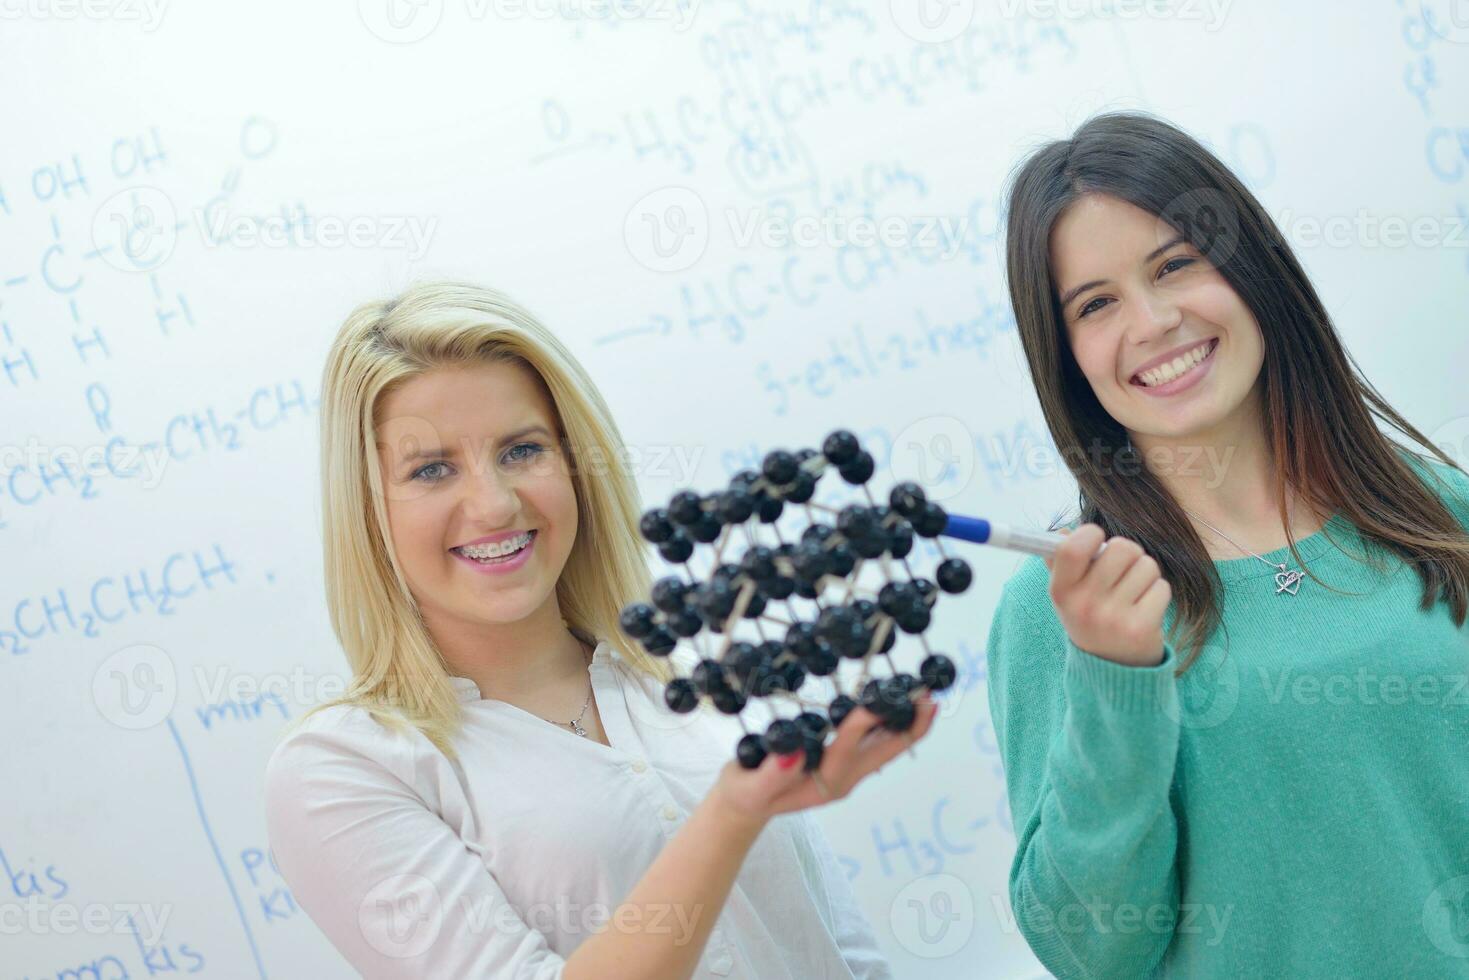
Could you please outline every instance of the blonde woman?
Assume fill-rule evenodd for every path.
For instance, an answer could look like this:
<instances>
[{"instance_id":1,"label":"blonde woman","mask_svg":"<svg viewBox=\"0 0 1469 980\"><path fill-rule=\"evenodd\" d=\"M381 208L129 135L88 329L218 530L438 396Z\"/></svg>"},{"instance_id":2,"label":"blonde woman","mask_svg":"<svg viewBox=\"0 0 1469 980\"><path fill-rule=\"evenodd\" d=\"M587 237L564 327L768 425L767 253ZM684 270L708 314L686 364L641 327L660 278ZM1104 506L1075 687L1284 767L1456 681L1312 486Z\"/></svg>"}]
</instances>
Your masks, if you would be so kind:
<instances>
[{"instance_id":1,"label":"blonde woman","mask_svg":"<svg viewBox=\"0 0 1469 980\"><path fill-rule=\"evenodd\" d=\"M513 977L517 980L718 977L806 980L892 975L833 855L807 808L841 796L910 743L862 708L843 720L821 762L819 784L791 754L746 771L730 760L741 730L734 719L700 710L677 716L662 705L669 666L628 641L616 626L622 606L646 595L650 578L638 529L640 507L617 428L590 378L565 347L527 311L495 291L460 283L430 283L353 311L327 355L322 394L323 526L328 612L353 674L347 696L312 710L274 752L267 769L266 802L270 848L297 901L353 966L368 977ZM935 706L925 699L909 737L921 738L931 726Z\"/></svg>"}]
</instances>

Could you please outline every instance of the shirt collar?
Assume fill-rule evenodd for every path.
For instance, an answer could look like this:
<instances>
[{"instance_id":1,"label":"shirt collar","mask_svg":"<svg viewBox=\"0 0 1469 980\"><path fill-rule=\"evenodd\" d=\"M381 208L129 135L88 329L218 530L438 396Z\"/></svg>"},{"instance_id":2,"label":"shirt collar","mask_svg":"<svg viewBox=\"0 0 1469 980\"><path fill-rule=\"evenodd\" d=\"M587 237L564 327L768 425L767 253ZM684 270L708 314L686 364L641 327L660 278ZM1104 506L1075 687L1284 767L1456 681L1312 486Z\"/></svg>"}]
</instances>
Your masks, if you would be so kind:
<instances>
[{"instance_id":1,"label":"shirt collar","mask_svg":"<svg viewBox=\"0 0 1469 980\"><path fill-rule=\"evenodd\" d=\"M483 700L483 696L474 680L470 678L449 674L448 678L460 703ZM605 640L600 640L595 645L591 664L594 666L610 664L616 657L616 650Z\"/></svg>"}]
</instances>

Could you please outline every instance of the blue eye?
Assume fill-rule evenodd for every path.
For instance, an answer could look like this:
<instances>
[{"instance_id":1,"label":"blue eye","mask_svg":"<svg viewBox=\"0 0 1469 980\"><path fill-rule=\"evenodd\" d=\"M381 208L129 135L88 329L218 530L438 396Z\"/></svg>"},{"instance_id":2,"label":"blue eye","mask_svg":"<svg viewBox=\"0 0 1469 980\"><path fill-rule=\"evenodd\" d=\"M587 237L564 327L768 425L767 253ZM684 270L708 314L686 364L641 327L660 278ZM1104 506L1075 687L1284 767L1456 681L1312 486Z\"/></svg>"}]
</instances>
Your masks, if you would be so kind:
<instances>
[{"instance_id":1,"label":"blue eye","mask_svg":"<svg viewBox=\"0 0 1469 980\"><path fill-rule=\"evenodd\" d=\"M532 442L527 442L514 445L507 452L505 456L513 462L528 460L538 455L543 451L543 447L536 443ZM523 449L528 450L527 452L521 453L516 452Z\"/></svg>"},{"instance_id":2,"label":"blue eye","mask_svg":"<svg viewBox=\"0 0 1469 980\"><path fill-rule=\"evenodd\" d=\"M1099 297L1084 305L1078 314L1078 318L1084 317L1095 310L1100 308L1100 305L1105 305L1106 299Z\"/></svg>"},{"instance_id":3,"label":"blue eye","mask_svg":"<svg viewBox=\"0 0 1469 980\"><path fill-rule=\"evenodd\" d=\"M419 480L429 471L437 467L445 466L446 464L441 461L435 461L424 466L413 473L412 479ZM435 483L444 478L442 475L436 477L428 478L423 482Z\"/></svg>"},{"instance_id":4,"label":"blue eye","mask_svg":"<svg viewBox=\"0 0 1469 980\"><path fill-rule=\"evenodd\" d=\"M1160 271L1160 274L1166 274L1179 268L1192 264L1194 259L1185 257L1177 257L1167 261Z\"/></svg>"}]
</instances>

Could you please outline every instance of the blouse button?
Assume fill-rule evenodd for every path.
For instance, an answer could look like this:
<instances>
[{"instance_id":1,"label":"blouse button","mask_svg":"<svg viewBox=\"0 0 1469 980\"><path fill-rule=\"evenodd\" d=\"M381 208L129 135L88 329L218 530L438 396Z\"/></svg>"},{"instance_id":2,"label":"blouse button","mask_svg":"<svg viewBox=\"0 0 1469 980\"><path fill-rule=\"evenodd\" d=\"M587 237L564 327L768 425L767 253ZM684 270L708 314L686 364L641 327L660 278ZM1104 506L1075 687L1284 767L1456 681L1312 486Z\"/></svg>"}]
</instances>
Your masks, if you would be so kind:
<instances>
[{"instance_id":1,"label":"blouse button","mask_svg":"<svg viewBox=\"0 0 1469 980\"><path fill-rule=\"evenodd\" d=\"M723 950L710 964L711 971L720 975L726 975L732 970L733 964L733 958L727 950Z\"/></svg>"},{"instance_id":2,"label":"blouse button","mask_svg":"<svg viewBox=\"0 0 1469 980\"><path fill-rule=\"evenodd\" d=\"M670 805L666 805L661 812L662 817L667 820L671 821L676 819L677 815L676 809Z\"/></svg>"},{"instance_id":3,"label":"blouse button","mask_svg":"<svg viewBox=\"0 0 1469 980\"><path fill-rule=\"evenodd\" d=\"M633 762L631 767L634 772L641 773L645 771L647 767L646 763L640 759Z\"/></svg>"}]
</instances>

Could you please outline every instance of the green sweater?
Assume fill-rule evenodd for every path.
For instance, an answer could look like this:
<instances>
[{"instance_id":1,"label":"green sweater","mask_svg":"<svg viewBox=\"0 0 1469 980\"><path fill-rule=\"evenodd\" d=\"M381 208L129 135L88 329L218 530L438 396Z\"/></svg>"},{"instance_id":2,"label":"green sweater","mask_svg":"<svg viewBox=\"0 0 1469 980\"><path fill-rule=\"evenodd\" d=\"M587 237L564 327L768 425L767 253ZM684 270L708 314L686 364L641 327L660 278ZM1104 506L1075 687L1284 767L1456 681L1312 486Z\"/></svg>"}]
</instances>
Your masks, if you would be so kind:
<instances>
[{"instance_id":1,"label":"green sweater","mask_svg":"<svg viewBox=\"0 0 1469 980\"><path fill-rule=\"evenodd\" d=\"M1273 571L1254 557L1214 562L1223 584L1224 635L1217 631L1189 671L1175 679L1178 658L1171 644L1157 667L1127 667L1090 654L1070 643L1048 594L1049 572L1039 558L1027 557L1005 585L988 638L989 702L1005 770L1017 848L1010 875L1010 895L1018 926L1038 958L1056 977L1348 978L1469 977L1469 627L1456 627L1445 602L1420 610L1421 578L1393 553L1374 547L1378 569L1360 560L1367 543L1339 513L1319 532L1297 543L1311 571L1345 596L1305 577L1296 595L1277 594ZM1430 465L1453 489L1425 481L1469 528L1469 477L1449 466L1408 457L1421 473ZM1291 562L1288 548L1264 557ZM1163 626L1168 636L1176 612L1170 607Z\"/></svg>"}]
</instances>

